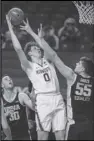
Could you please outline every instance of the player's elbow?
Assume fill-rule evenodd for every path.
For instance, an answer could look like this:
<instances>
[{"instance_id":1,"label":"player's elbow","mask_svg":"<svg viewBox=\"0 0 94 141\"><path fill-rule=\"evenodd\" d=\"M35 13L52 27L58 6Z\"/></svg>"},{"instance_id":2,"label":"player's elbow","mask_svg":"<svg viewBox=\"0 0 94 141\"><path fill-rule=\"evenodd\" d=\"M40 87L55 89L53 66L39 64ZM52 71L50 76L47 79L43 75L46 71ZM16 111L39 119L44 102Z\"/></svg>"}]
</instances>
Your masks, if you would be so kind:
<instances>
[{"instance_id":1,"label":"player's elbow","mask_svg":"<svg viewBox=\"0 0 94 141\"><path fill-rule=\"evenodd\" d=\"M22 48L18 40L12 40L13 46L15 50L22 50Z\"/></svg>"},{"instance_id":2,"label":"player's elbow","mask_svg":"<svg viewBox=\"0 0 94 141\"><path fill-rule=\"evenodd\" d=\"M2 126L3 130L9 130L9 127L7 123L6 122L5 120L3 123L2 121Z\"/></svg>"},{"instance_id":3,"label":"player's elbow","mask_svg":"<svg viewBox=\"0 0 94 141\"><path fill-rule=\"evenodd\" d=\"M57 53L55 51L51 53L51 55L53 62L57 62L56 61L58 57Z\"/></svg>"},{"instance_id":4,"label":"player's elbow","mask_svg":"<svg viewBox=\"0 0 94 141\"><path fill-rule=\"evenodd\" d=\"M21 47L17 46L15 46L15 49L17 53L22 52L23 51Z\"/></svg>"},{"instance_id":5,"label":"player's elbow","mask_svg":"<svg viewBox=\"0 0 94 141\"><path fill-rule=\"evenodd\" d=\"M3 125L3 130L9 130L9 128L6 124L4 127Z\"/></svg>"},{"instance_id":6,"label":"player's elbow","mask_svg":"<svg viewBox=\"0 0 94 141\"><path fill-rule=\"evenodd\" d=\"M50 56L54 59L57 57L57 53L55 51L51 51L53 52L50 52Z\"/></svg>"}]
</instances>

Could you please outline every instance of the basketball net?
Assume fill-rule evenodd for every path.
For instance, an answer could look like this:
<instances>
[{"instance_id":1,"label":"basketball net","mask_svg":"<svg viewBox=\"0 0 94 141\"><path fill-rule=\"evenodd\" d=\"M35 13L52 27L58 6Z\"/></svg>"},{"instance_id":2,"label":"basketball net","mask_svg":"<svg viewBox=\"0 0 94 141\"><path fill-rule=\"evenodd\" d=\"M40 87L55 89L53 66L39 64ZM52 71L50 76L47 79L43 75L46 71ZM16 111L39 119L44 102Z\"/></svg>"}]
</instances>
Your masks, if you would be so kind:
<instances>
[{"instance_id":1,"label":"basketball net","mask_svg":"<svg viewBox=\"0 0 94 141\"><path fill-rule=\"evenodd\" d=\"M76 7L78 11L79 17L79 23L87 24L91 24L89 25L94 24L94 4L89 1L72 1Z\"/></svg>"}]
</instances>

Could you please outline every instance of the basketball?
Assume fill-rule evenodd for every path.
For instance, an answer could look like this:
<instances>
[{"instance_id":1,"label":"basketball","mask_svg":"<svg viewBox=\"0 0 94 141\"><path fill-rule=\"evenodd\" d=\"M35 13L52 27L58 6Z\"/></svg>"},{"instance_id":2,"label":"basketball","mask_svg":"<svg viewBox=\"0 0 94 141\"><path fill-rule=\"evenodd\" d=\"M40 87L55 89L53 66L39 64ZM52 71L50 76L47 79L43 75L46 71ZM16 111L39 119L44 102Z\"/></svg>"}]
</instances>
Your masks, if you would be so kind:
<instances>
[{"instance_id":1,"label":"basketball","mask_svg":"<svg viewBox=\"0 0 94 141\"><path fill-rule=\"evenodd\" d=\"M19 8L12 8L8 13L9 18L11 18L11 21L12 25L20 25L21 23L24 19L24 12Z\"/></svg>"}]
</instances>

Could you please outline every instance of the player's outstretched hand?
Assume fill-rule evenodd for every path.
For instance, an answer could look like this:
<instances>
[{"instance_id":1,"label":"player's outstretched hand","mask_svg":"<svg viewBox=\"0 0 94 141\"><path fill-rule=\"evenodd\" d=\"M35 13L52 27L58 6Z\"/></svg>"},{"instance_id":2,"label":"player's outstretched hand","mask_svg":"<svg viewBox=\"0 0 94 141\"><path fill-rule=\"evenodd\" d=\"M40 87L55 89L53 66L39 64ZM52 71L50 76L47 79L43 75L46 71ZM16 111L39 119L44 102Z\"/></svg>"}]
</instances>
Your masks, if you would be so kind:
<instances>
[{"instance_id":1,"label":"player's outstretched hand","mask_svg":"<svg viewBox=\"0 0 94 141\"><path fill-rule=\"evenodd\" d=\"M23 21L24 26L23 24L23 26L21 25L20 24L20 29L23 30L24 30L29 33L32 29L31 28L29 24L29 22L27 18L25 23L25 21Z\"/></svg>"},{"instance_id":2,"label":"player's outstretched hand","mask_svg":"<svg viewBox=\"0 0 94 141\"><path fill-rule=\"evenodd\" d=\"M6 15L6 19L9 29L11 30L13 27L11 23L11 20L8 15Z\"/></svg>"},{"instance_id":3,"label":"player's outstretched hand","mask_svg":"<svg viewBox=\"0 0 94 141\"><path fill-rule=\"evenodd\" d=\"M40 24L40 28L38 28L38 36L41 38L45 37L44 36L42 25L43 24Z\"/></svg>"}]
</instances>

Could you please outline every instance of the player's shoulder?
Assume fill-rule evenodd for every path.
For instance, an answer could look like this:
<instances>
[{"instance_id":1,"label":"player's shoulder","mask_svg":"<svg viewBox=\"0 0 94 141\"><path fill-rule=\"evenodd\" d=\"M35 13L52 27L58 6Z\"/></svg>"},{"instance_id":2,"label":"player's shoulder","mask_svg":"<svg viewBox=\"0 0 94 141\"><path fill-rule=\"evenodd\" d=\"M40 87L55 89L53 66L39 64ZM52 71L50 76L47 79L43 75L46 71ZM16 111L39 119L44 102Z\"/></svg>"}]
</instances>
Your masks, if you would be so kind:
<instances>
[{"instance_id":1,"label":"player's shoulder","mask_svg":"<svg viewBox=\"0 0 94 141\"><path fill-rule=\"evenodd\" d=\"M33 63L33 62L29 60L28 61L28 62L31 66Z\"/></svg>"},{"instance_id":2,"label":"player's shoulder","mask_svg":"<svg viewBox=\"0 0 94 141\"><path fill-rule=\"evenodd\" d=\"M46 65L53 65L52 61L48 59L47 60L44 56L43 60L43 64Z\"/></svg>"},{"instance_id":3,"label":"player's shoulder","mask_svg":"<svg viewBox=\"0 0 94 141\"><path fill-rule=\"evenodd\" d=\"M16 93L20 93L22 90L20 86L16 86L13 88L13 92Z\"/></svg>"},{"instance_id":4,"label":"player's shoulder","mask_svg":"<svg viewBox=\"0 0 94 141\"><path fill-rule=\"evenodd\" d=\"M28 67L27 67L21 63L21 67L23 70L23 71L27 72L27 70L32 68L32 62L29 60L27 60L28 64L29 64Z\"/></svg>"},{"instance_id":5,"label":"player's shoulder","mask_svg":"<svg viewBox=\"0 0 94 141\"><path fill-rule=\"evenodd\" d=\"M76 80L75 82L80 80L84 78L86 78L81 75L76 73L75 72Z\"/></svg>"},{"instance_id":6,"label":"player's shoulder","mask_svg":"<svg viewBox=\"0 0 94 141\"><path fill-rule=\"evenodd\" d=\"M24 100L27 96L27 94L23 92L20 92L18 95L18 99L21 105L24 106L26 106L24 104Z\"/></svg>"},{"instance_id":7,"label":"player's shoulder","mask_svg":"<svg viewBox=\"0 0 94 141\"><path fill-rule=\"evenodd\" d=\"M18 95L18 97L23 98L27 95L26 93L22 91L22 93L21 91Z\"/></svg>"},{"instance_id":8,"label":"player's shoulder","mask_svg":"<svg viewBox=\"0 0 94 141\"><path fill-rule=\"evenodd\" d=\"M68 86L72 86L76 81L78 79L79 75L74 72L73 79L67 79L67 84Z\"/></svg>"},{"instance_id":9,"label":"player's shoulder","mask_svg":"<svg viewBox=\"0 0 94 141\"><path fill-rule=\"evenodd\" d=\"M30 67L27 69L31 69L35 63L29 60L28 61Z\"/></svg>"}]
</instances>

